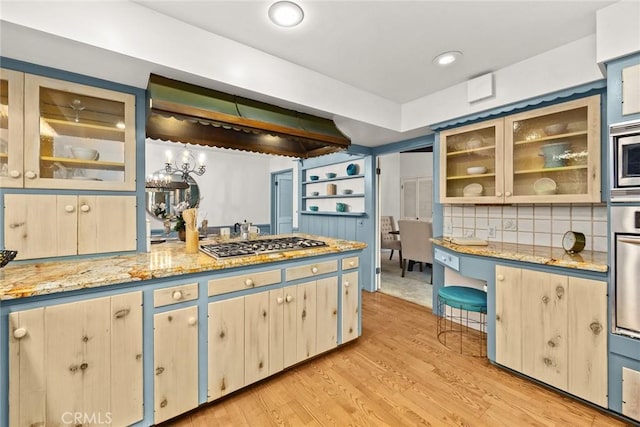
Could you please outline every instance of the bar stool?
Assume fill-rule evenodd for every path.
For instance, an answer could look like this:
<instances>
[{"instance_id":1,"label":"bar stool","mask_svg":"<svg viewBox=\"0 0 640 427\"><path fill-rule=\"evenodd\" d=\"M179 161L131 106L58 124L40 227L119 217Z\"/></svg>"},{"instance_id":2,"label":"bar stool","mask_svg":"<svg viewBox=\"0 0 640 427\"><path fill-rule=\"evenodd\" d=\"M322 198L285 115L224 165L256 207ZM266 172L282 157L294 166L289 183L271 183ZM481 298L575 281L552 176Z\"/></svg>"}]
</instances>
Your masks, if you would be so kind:
<instances>
[{"instance_id":1,"label":"bar stool","mask_svg":"<svg viewBox=\"0 0 640 427\"><path fill-rule=\"evenodd\" d=\"M477 357L486 357L486 329L487 293L474 288L463 286L445 286L438 291L437 312L438 317L437 324L437 333L438 339L445 347L450 348L447 344L447 335L459 333L459 349L461 354L467 354ZM471 351L463 353L463 334L466 341L479 341L479 350L478 355ZM479 320L469 318L469 312L479 313ZM473 328L469 328L470 323L479 325L479 331ZM455 314L454 309L460 310Z\"/></svg>"}]
</instances>

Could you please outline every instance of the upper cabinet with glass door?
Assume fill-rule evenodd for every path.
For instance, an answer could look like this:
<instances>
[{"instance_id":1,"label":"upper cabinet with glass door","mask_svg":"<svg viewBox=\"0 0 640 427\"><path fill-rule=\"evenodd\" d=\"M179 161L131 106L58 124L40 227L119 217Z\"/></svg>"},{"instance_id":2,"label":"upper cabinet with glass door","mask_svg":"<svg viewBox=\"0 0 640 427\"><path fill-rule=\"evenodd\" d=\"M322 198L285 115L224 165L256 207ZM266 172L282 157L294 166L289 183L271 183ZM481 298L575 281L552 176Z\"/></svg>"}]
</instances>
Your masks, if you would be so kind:
<instances>
[{"instance_id":1,"label":"upper cabinet with glass door","mask_svg":"<svg viewBox=\"0 0 640 427\"><path fill-rule=\"evenodd\" d=\"M12 187L135 191L135 99L133 95L24 73L24 137L22 145L11 138L9 145L17 150L22 147L24 156L22 163L12 160L13 149L9 149L7 174L3 177ZM10 132L13 122L9 122ZM11 92L11 80L8 88Z\"/></svg>"},{"instance_id":2,"label":"upper cabinet with glass door","mask_svg":"<svg viewBox=\"0 0 640 427\"><path fill-rule=\"evenodd\" d=\"M440 136L440 158L441 162L440 199L441 203L577 203L600 202L600 96L589 97L442 132Z\"/></svg>"},{"instance_id":3,"label":"upper cabinet with glass door","mask_svg":"<svg viewBox=\"0 0 640 427\"><path fill-rule=\"evenodd\" d=\"M0 188L13 187L22 187L23 151L23 98L24 74L16 71L0 69Z\"/></svg>"},{"instance_id":4,"label":"upper cabinet with glass door","mask_svg":"<svg viewBox=\"0 0 640 427\"><path fill-rule=\"evenodd\" d=\"M440 202L445 203L502 203L504 186L502 170L503 144L503 119L498 119L440 132Z\"/></svg>"},{"instance_id":5,"label":"upper cabinet with glass door","mask_svg":"<svg viewBox=\"0 0 640 427\"><path fill-rule=\"evenodd\" d=\"M505 203L523 202L601 202L600 185L600 96L593 96L548 107L505 117L505 159L512 159L505 162Z\"/></svg>"}]
</instances>

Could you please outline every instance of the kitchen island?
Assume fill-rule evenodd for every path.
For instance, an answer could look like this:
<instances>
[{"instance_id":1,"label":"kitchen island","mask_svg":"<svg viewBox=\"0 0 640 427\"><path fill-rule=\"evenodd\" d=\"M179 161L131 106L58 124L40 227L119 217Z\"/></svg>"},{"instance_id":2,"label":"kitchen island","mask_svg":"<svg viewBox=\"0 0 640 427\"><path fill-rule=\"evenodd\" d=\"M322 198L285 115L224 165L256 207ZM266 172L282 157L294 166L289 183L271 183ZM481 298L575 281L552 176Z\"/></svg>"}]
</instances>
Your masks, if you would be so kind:
<instances>
[{"instance_id":1,"label":"kitchen island","mask_svg":"<svg viewBox=\"0 0 640 427\"><path fill-rule=\"evenodd\" d=\"M0 360L0 401L3 405L1 425L57 425L71 422L75 424L152 425L174 417L334 348L360 336L360 253L367 246L363 243L310 235L286 235L325 241L325 246L229 258L219 260L202 253L185 255L183 242L169 242L152 245L151 252L80 259L11 264L0 272L0 337L3 349Z\"/></svg>"}]
</instances>

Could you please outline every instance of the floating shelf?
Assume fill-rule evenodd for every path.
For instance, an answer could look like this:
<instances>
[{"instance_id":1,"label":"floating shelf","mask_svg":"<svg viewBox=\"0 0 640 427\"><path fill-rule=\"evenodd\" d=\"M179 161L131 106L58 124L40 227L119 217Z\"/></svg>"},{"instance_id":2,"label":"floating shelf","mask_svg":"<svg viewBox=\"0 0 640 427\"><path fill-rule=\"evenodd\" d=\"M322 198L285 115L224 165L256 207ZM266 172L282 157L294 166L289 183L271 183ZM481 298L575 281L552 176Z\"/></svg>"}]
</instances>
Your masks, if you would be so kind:
<instances>
[{"instance_id":1,"label":"floating shelf","mask_svg":"<svg viewBox=\"0 0 640 427\"><path fill-rule=\"evenodd\" d=\"M476 148L468 149L457 151L449 152L447 153L447 157L468 154L476 153L489 150L495 150L496 146L494 145L490 145L492 146L485 146Z\"/></svg>"},{"instance_id":2,"label":"floating shelf","mask_svg":"<svg viewBox=\"0 0 640 427\"><path fill-rule=\"evenodd\" d=\"M577 136L587 135L587 130L562 134L537 138L529 140L523 140L515 141L513 145L520 145L540 142L544 142L554 140L572 137Z\"/></svg>"},{"instance_id":3,"label":"floating shelf","mask_svg":"<svg viewBox=\"0 0 640 427\"><path fill-rule=\"evenodd\" d=\"M336 216L344 216L355 217L364 216L367 214L364 212L347 212L325 211L301 211L300 214L305 215L313 215Z\"/></svg>"},{"instance_id":4,"label":"floating shelf","mask_svg":"<svg viewBox=\"0 0 640 427\"><path fill-rule=\"evenodd\" d=\"M532 169L528 170L514 171L514 175L527 174L538 173L559 172L576 170L587 169L589 165L576 165L572 166L566 166L551 168L542 168Z\"/></svg>"},{"instance_id":5,"label":"floating shelf","mask_svg":"<svg viewBox=\"0 0 640 427\"><path fill-rule=\"evenodd\" d=\"M347 198L351 198L364 197L364 194L343 194L341 195L327 195L321 196L323 195L315 196L304 196L301 198L306 199L316 199Z\"/></svg>"},{"instance_id":6,"label":"floating shelf","mask_svg":"<svg viewBox=\"0 0 640 427\"><path fill-rule=\"evenodd\" d=\"M355 175L339 176L334 178L326 179L321 179L314 181L310 180L302 182L303 185L306 184L320 183L327 182L336 181L355 178L364 178L364 174L357 174L359 175Z\"/></svg>"}]
</instances>

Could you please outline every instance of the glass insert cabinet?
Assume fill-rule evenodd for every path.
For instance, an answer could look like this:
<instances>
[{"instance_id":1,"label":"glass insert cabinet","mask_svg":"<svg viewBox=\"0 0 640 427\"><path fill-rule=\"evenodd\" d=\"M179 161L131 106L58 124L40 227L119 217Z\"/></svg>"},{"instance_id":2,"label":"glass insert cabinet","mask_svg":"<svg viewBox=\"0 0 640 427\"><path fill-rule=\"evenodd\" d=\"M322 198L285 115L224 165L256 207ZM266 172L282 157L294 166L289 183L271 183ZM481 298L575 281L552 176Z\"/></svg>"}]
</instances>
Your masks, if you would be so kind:
<instances>
[{"instance_id":1,"label":"glass insert cabinet","mask_svg":"<svg viewBox=\"0 0 640 427\"><path fill-rule=\"evenodd\" d=\"M548 203L601 202L600 173L600 96L597 95L445 131L440 133L440 202L445 203Z\"/></svg>"},{"instance_id":2,"label":"glass insert cabinet","mask_svg":"<svg viewBox=\"0 0 640 427\"><path fill-rule=\"evenodd\" d=\"M22 188L91 189L100 190L135 191L135 99L134 95L8 70L0 70L0 80L2 84L0 135L0 179L3 186Z\"/></svg>"}]
</instances>

